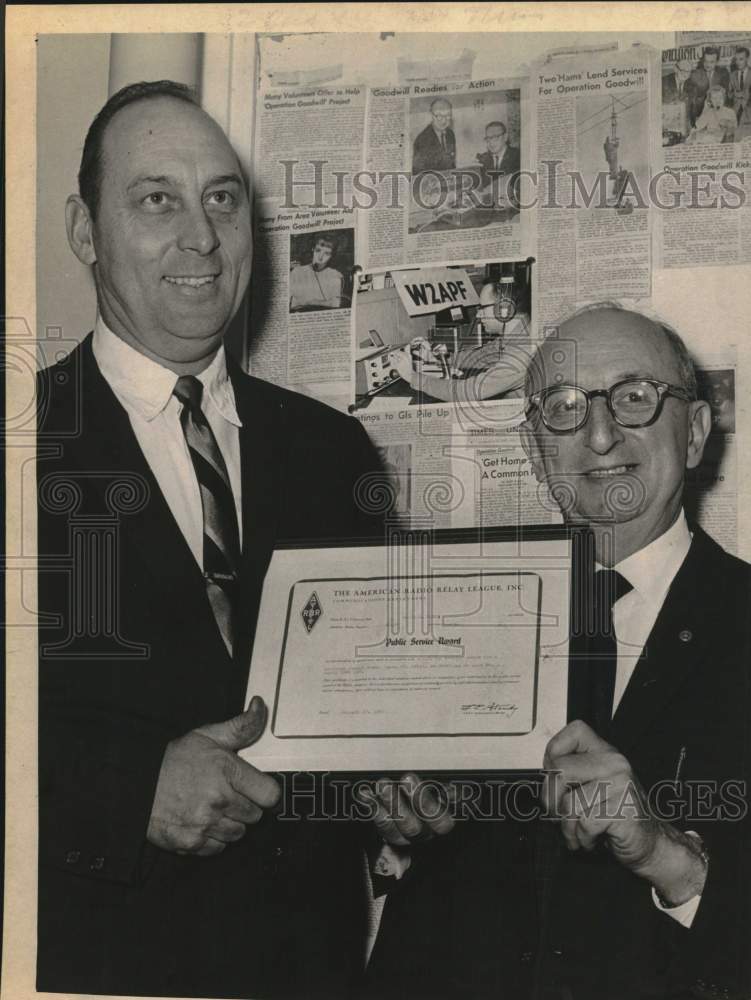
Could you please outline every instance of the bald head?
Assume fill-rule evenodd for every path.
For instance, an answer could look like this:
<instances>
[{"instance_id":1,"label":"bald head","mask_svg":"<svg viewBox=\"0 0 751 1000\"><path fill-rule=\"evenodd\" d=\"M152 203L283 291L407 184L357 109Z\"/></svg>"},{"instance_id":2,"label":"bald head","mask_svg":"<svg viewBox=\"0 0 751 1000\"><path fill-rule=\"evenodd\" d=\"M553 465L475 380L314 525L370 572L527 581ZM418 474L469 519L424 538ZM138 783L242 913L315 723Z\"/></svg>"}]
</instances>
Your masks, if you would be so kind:
<instances>
[{"instance_id":1,"label":"bald head","mask_svg":"<svg viewBox=\"0 0 751 1000\"><path fill-rule=\"evenodd\" d=\"M538 479L547 483L568 521L586 524L594 530L599 560L608 566L641 549L660 536L672 525L680 513L686 469L698 466L712 421L707 403L696 401L695 374L683 341L672 330L639 313L604 304L578 313L561 324L556 337L549 337L539 348L527 372L528 396L555 386L572 387L556 395L557 404L548 393L549 416L543 421L536 402L531 403L522 437ZM627 418L632 404L638 414L644 400L660 397L650 419L631 421ZM618 411L611 392L615 386L618 394ZM574 406L582 407L579 420Z\"/></svg>"},{"instance_id":2,"label":"bald head","mask_svg":"<svg viewBox=\"0 0 751 1000\"><path fill-rule=\"evenodd\" d=\"M436 98L431 103L430 107L431 113L441 112L439 113L452 112L452 107L451 102L444 98Z\"/></svg>"},{"instance_id":3,"label":"bald head","mask_svg":"<svg viewBox=\"0 0 751 1000\"><path fill-rule=\"evenodd\" d=\"M695 399L697 394L697 382L693 362L682 338L668 326L635 311L623 309L612 303L583 309L562 322L558 328L558 336L549 338L540 345L527 370L526 390L529 395L555 383L576 384L577 355L584 349L588 355L593 352L603 365L627 343L633 356L632 370L626 375L639 374L639 359L653 371L660 370L667 376L659 379L684 388Z\"/></svg>"}]
</instances>

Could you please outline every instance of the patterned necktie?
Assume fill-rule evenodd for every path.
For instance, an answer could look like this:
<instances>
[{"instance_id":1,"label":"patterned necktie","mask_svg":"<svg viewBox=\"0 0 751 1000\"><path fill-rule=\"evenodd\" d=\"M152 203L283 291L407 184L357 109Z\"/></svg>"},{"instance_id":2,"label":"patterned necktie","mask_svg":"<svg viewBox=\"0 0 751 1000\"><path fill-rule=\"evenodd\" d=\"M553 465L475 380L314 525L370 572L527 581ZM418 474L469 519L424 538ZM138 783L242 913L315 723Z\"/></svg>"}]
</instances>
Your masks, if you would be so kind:
<instances>
[{"instance_id":1,"label":"patterned necktie","mask_svg":"<svg viewBox=\"0 0 751 1000\"><path fill-rule=\"evenodd\" d=\"M182 376L177 381L173 393L183 405L180 420L199 485L203 516L203 573L211 606L228 651L232 654L234 605L240 557L239 533L234 499L226 466L215 437L201 408L203 385L195 376Z\"/></svg>"},{"instance_id":2,"label":"patterned necktie","mask_svg":"<svg viewBox=\"0 0 751 1000\"><path fill-rule=\"evenodd\" d=\"M612 717L617 664L617 642L613 625L613 607L618 600L632 589L631 585L617 570L597 570L594 576L592 590L588 597L588 620L582 635L572 638L569 677L569 720L578 718L587 723L601 736L607 740Z\"/></svg>"}]
</instances>

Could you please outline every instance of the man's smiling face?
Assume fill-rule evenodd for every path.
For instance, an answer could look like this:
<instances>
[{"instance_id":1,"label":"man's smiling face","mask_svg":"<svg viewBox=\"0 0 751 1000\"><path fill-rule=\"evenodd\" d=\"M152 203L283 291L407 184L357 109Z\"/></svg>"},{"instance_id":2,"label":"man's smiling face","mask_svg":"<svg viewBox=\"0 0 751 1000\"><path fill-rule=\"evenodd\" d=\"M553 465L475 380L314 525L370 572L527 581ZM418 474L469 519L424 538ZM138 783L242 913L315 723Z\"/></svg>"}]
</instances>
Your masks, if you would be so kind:
<instances>
[{"instance_id":1,"label":"man's smiling face","mask_svg":"<svg viewBox=\"0 0 751 1000\"><path fill-rule=\"evenodd\" d=\"M681 507L685 470L700 463L705 436L703 429L708 404L667 397L659 417L650 427L626 428L616 423L603 396L592 399L587 423L574 433L554 434L533 416L526 437L539 478L544 478L562 502L567 519L590 524L616 524L619 558L640 549L663 533L674 521ZM584 313L561 326L558 338L546 342L541 349L539 368L533 390L557 384L576 385L586 390L607 389L617 382L630 377L654 379L682 387L682 376L678 358L661 328L637 314L604 308Z\"/></svg>"},{"instance_id":2,"label":"man's smiling face","mask_svg":"<svg viewBox=\"0 0 751 1000\"><path fill-rule=\"evenodd\" d=\"M249 203L237 158L220 127L197 106L171 97L160 97L136 102L117 112L104 134L99 208L91 229L95 256L94 271L100 309L107 325L123 339L155 358L182 363L209 356L217 349L223 333L240 304L250 276L252 245Z\"/></svg>"}]
</instances>

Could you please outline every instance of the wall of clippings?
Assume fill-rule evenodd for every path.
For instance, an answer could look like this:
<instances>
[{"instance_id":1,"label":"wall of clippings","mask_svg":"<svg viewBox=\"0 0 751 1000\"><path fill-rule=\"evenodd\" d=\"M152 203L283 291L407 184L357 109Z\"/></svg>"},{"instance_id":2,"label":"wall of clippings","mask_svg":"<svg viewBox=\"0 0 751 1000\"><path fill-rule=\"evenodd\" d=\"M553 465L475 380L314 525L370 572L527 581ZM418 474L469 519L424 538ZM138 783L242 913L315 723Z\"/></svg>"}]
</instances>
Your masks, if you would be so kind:
<instances>
[{"instance_id":1,"label":"wall of clippings","mask_svg":"<svg viewBox=\"0 0 751 1000\"><path fill-rule=\"evenodd\" d=\"M251 370L355 414L376 442L393 477L399 515L449 526L555 521L558 510L532 475L518 435L523 368L537 343L556 332L556 321L583 305L605 300L645 310L678 327L695 357L704 394L713 408L714 433L701 468L690 477L688 504L698 520L730 550L750 553L740 484L748 473L736 440L748 431L748 412L739 389L749 368L747 276L751 163L751 105L746 113L738 70L746 37L657 33L628 36L601 33L565 43L561 36L515 35L512 43L480 36L407 35L348 35L345 46L336 34L259 36L255 71L256 111L253 145L259 214L256 304L248 346Z\"/></svg>"},{"instance_id":2,"label":"wall of clippings","mask_svg":"<svg viewBox=\"0 0 751 1000\"><path fill-rule=\"evenodd\" d=\"M743 386L751 365L749 254L751 198L751 113L738 67L750 38L739 32L441 34L320 32L311 34L203 35L195 75L204 105L227 131L253 178L256 211L254 276L248 308L235 319L230 343L253 373L323 400L363 422L393 475L398 511L405 521L430 516L440 526L555 521L557 510L532 475L519 441L521 374L532 351L564 315L587 303L610 299L650 311L678 328L695 357L714 418L714 432L703 466L691 478L689 503L699 519L727 548L751 557L749 459L738 444L751 430ZM75 180L84 127L108 96L115 40L122 71L130 36L48 35L38 39L38 202L38 338L46 361L90 330L94 288L67 248L61 207ZM167 48L190 36L169 36Z\"/></svg>"}]
</instances>

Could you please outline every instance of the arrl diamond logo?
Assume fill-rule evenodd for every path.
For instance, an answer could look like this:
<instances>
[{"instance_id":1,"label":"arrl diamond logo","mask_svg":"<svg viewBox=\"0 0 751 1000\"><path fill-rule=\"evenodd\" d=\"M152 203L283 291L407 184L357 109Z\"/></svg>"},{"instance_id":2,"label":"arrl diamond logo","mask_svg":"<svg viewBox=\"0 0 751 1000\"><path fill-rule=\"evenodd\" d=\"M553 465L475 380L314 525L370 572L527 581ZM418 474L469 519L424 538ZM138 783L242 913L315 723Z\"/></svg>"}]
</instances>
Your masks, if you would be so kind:
<instances>
[{"instance_id":1,"label":"arrl diamond logo","mask_svg":"<svg viewBox=\"0 0 751 1000\"><path fill-rule=\"evenodd\" d=\"M302 619L308 634L310 634L314 626L323 614L323 611L319 600L317 594L313 592L301 611Z\"/></svg>"}]
</instances>

